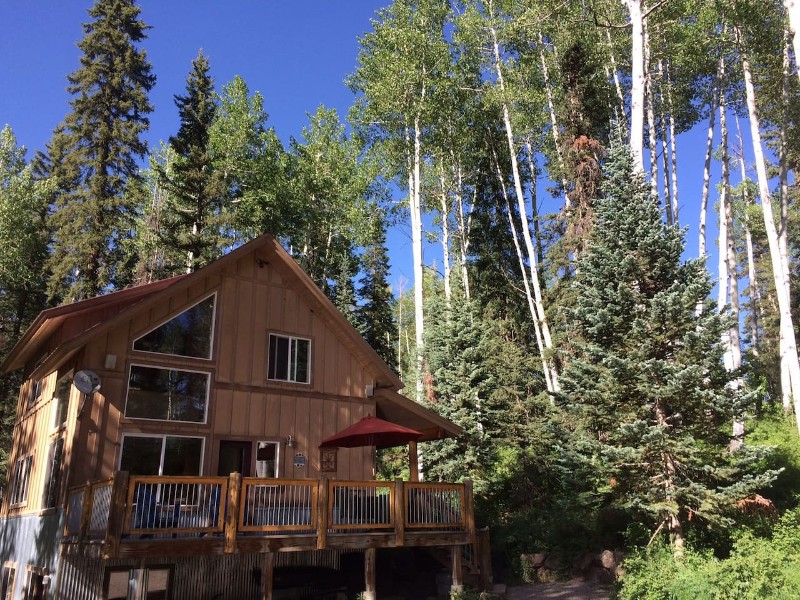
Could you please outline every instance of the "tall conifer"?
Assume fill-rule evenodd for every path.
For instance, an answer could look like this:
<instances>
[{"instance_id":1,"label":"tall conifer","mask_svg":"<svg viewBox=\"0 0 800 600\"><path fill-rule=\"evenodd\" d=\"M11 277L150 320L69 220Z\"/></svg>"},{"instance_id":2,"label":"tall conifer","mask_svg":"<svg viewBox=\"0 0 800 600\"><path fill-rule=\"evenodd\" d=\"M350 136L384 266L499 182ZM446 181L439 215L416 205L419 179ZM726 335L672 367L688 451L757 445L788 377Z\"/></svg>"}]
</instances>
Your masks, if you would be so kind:
<instances>
[{"instance_id":1,"label":"tall conifer","mask_svg":"<svg viewBox=\"0 0 800 600\"><path fill-rule=\"evenodd\" d=\"M127 214L129 209L123 191L127 180L138 175L137 159L143 157L147 148L141 136L149 126L148 114L153 111L147 95L156 82L145 52L136 46L145 39L147 27L139 18L140 10L133 0L98 0L88 13L92 21L83 25L84 37L78 45L82 52L80 68L68 76L71 111L57 129L49 146L49 170L58 187L51 222L53 229L53 251L49 264L53 274L49 290L51 296L72 300L94 296L115 283L115 271L121 239L129 228Z\"/></svg>"},{"instance_id":2,"label":"tall conifer","mask_svg":"<svg viewBox=\"0 0 800 600\"><path fill-rule=\"evenodd\" d=\"M725 524L725 508L750 493L756 479L743 474L741 467L752 456L746 447L730 455L728 424L741 413L749 397L731 384L735 375L726 371L722 359L721 334L729 324L706 301L712 285L700 259L682 263L683 230L662 223L657 199L650 196L643 174L636 172L628 149L615 147L606 167L607 178L587 251L581 256L576 283L578 295L571 317L573 342L562 377L564 402L578 417L594 442L591 460L611 503L628 510L637 518L669 533L676 553L682 552L686 523ZM697 305L705 305L698 316Z\"/></svg>"},{"instance_id":3,"label":"tall conifer","mask_svg":"<svg viewBox=\"0 0 800 600\"><path fill-rule=\"evenodd\" d=\"M159 182L169 194L163 214L165 221L170 225L163 230L165 243L171 248L180 251L186 259L183 265L173 265L174 272L196 270L221 255L220 246L225 242L226 202L227 194L223 172L215 166L210 143L210 129L215 117L218 104L208 60L201 50L193 62L192 69L187 78L185 96L175 95L175 103L179 110L181 123L178 133L169 139L169 143L175 153L175 160L171 166L171 171L164 168L159 170Z\"/></svg>"}]
</instances>

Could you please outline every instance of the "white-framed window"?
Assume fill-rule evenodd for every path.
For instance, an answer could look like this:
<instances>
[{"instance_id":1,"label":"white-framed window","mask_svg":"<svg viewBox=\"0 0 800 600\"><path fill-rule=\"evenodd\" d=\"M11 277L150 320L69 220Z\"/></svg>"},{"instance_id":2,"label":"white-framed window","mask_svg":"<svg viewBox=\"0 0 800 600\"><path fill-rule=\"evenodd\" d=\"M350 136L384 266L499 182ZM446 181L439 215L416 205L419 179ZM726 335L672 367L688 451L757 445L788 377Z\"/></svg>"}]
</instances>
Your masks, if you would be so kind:
<instances>
[{"instance_id":1,"label":"white-framed window","mask_svg":"<svg viewBox=\"0 0 800 600\"><path fill-rule=\"evenodd\" d=\"M120 456L119 470L138 475L191 476L201 476L202 470L205 438L201 437L137 434L123 434Z\"/></svg>"},{"instance_id":2,"label":"white-framed window","mask_svg":"<svg viewBox=\"0 0 800 600\"><path fill-rule=\"evenodd\" d=\"M64 437L58 437L50 442L48 447L47 468L44 483L44 487L42 501L42 508L55 508L58 503L58 494L61 482L62 464Z\"/></svg>"},{"instance_id":3,"label":"white-framed window","mask_svg":"<svg viewBox=\"0 0 800 600\"><path fill-rule=\"evenodd\" d=\"M52 425L53 429L58 429L65 426L67 422L72 384L72 371L60 377L57 382L55 392L52 400L53 406L53 421Z\"/></svg>"},{"instance_id":4,"label":"white-framed window","mask_svg":"<svg viewBox=\"0 0 800 600\"><path fill-rule=\"evenodd\" d=\"M51 580L49 575L47 569L32 565L27 565L27 572L26 583L23 595L24 600L46 600Z\"/></svg>"},{"instance_id":5,"label":"white-framed window","mask_svg":"<svg viewBox=\"0 0 800 600\"><path fill-rule=\"evenodd\" d=\"M0 580L0 600L13 600L14 596L14 589L16 578L16 564L8 562L3 565L2 573L2 577Z\"/></svg>"},{"instance_id":6,"label":"white-framed window","mask_svg":"<svg viewBox=\"0 0 800 600\"><path fill-rule=\"evenodd\" d=\"M144 419L201 423L206 423L210 375L208 372L193 371L131 364L130 368L127 400L125 410L125 417Z\"/></svg>"},{"instance_id":7,"label":"white-framed window","mask_svg":"<svg viewBox=\"0 0 800 600\"><path fill-rule=\"evenodd\" d=\"M14 465L11 487L9 497L9 505L13 506L24 505L27 501L28 491L33 460L33 453L18 459Z\"/></svg>"},{"instance_id":8,"label":"white-framed window","mask_svg":"<svg viewBox=\"0 0 800 600\"><path fill-rule=\"evenodd\" d=\"M159 565L141 569L122 567L113 567L106 570L104 590L104 598L108 600L165 600L170 597L170 587L172 575L172 567Z\"/></svg>"},{"instance_id":9,"label":"white-framed window","mask_svg":"<svg viewBox=\"0 0 800 600\"><path fill-rule=\"evenodd\" d=\"M212 355L216 295L214 292L177 315L134 340L133 349L139 351L152 353L204 359L210 359Z\"/></svg>"},{"instance_id":10,"label":"white-framed window","mask_svg":"<svg viewBox=\"0 0 800 600\"><path fill-rule=\"evenodd\" d=\"M280 442L262 441L256 442L256 476L260 478L277 478L279 475L279 466L280 446Z\"/></svg>"},{"instance_id":11,"label":"white-framed window","mask_svg":"<svg viewBox=\"0 0 800 600\"><path fill-rule=\"evenodd\" d=\"M274 334L269 334L269 341L267 379L300 383L310 383L311 365L311 340L297 337Z\"/></svg>"}]
</instances>

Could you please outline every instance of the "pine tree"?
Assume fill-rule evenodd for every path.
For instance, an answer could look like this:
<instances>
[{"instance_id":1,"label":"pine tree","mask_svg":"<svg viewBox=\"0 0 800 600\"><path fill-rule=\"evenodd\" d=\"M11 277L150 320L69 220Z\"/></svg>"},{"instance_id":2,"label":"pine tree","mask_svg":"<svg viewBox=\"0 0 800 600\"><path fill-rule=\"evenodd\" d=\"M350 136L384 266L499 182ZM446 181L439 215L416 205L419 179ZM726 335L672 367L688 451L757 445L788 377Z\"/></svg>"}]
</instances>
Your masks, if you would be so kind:
<instances>
[{"instance_id":1,"label":"pine tree","mask_svg":"<svg viewBox=\"0 0 800 600\"><path fill-rule=\"evenodd\" d=\"M770 477L743 474L743 464L752 458L749 448L728 454L729 423L740 414L751 397L731 384L736 375L724 369L720 336L728 325L706 300L712 286L700 259L682 263L683 231L662 222L657 199L650 196L642 174L634 171L634 164L628 148L614 147L606 167L607 179L587 252L581 257L576 282L578 296L571 314L573 344L566 359L561 400L576 415L593 443L591 458L598 477L611 502L670 535L676 555L682 552L686 523L726 524L725 509ZM699 316L694 313L699 304L704 306Z\"/></svg>"},{"instance_id":2,"label":"pine tree","mask_svg":"<svg viewBox=\"0 0 800 600\"><path fill-rule=\"evenodd\" d=\"M210 144L210 130L217 110L217 97L214 91L214 83L209 73L209 62L201 50L194 60L187 80L185 96L175 95L175 103L178 108L181 124L178 133L169 139L169 143L176 156L170 171L165 164L158 169L159 183L168 194L162 214L166 226L162 231L164 243L171 249L180 251L185 260L183 264L171 265L173 273L198 269L221 255L221 246L225 243L227 222L226 189L223 172L216 167Z\"/></svg>"},{"instance_id":3,"label":"pine tree","mask_svg":"<svg viewBox=\"0 0 800 600\"><path fill-rule=\"evenodd\" d=\"M360 281L359 293L362 301L359 311L363 337L390 367L397 369L397 354L396 350L397 328L392 312L392 292L387 280L389 269L386 241L385 220L381 217L375 217L372 224L372 239L367 245L361 258L363 275Z\"/></svg>"},{"instance_id":4,"label":"pine tree","mask_svg":"<svg viewBox=\"0 0 800 600\"><path fill-rule=\"evenodd\" d=\"M131 0L98 0L88 13L93 20L83 25L84 37L78 45L83 53L80 68L68 76L71 111L56 130L49 146L49 171L58 186L51 223L54 230L52 252L49 264L53 274L49 287L50 296L66 299L80 299L95 295L115 284L115 271L121 239L129 229L128 208L124 195L125 181L138 175L137 160L146 153L146 143L140 138L150 125L147 116L152 110L147 94L156 82L145 52L136 46L146 38L147 27L139 18L140 8Z\"/></svg>"}]
</instances>

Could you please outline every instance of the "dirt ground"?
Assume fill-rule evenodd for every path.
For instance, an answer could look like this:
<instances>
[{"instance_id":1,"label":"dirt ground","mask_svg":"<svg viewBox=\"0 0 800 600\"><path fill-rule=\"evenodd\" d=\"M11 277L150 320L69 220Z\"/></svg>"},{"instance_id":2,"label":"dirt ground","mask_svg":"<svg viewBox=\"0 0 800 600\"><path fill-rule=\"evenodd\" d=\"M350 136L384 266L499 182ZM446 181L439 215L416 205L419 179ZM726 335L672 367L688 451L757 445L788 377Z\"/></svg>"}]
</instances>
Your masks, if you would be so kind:
<instances>
[{"instance_id":1,"label":"dirt ground","mask_svg":"<svg viewBox=\"0 0 800 600\"><path fill-rule=\"evenodd\" d=\"M540 583L509 587L507 591L508 600L610 600L610 588L579 579L575 579L570 581L546 584Z\"/></svg>"}]
</instances>

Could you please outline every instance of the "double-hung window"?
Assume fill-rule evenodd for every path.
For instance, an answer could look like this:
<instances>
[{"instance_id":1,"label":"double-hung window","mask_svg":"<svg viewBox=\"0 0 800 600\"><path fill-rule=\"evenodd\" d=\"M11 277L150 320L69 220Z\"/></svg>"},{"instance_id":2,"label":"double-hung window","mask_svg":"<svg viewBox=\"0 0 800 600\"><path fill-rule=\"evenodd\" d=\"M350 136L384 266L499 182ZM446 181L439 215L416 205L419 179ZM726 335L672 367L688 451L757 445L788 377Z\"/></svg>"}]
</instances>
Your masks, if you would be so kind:
<instances>
[{"instance_id":1,"label":"double-hung window","mask_svg":"<svg viewBox=\"0 0 800 600\"><path fill-rule=\"evenodd\" d=\"M300 383L310 383L310 364L311 354L310 349L311 343L309 339L273 334L269 334L268 379Z\"/></svg>"},{"instance_id":2,"label":"double-hung window","mask_svg":"<svg viewBox=\"0 0 800 600\"><path fill-rule=\"evenodd\" d=\"M139 475L188 476L196 476L201 474L203 456L204 438L200 437L157 435L140 435L124 434L123 438L119 470Z\"/></svg>"},{"instance_id":3,"label":"double-hung window","mask_svg":"<svg viewBox=\"0 0 800 600\"><path fill-rule=\"evenodd\" d=\"M21 505L27 502L28 491L33 460L33 455L30 454L17 460L14 466L13 477L9 500L9 506Z\"/></svg>"}]
</instances>

